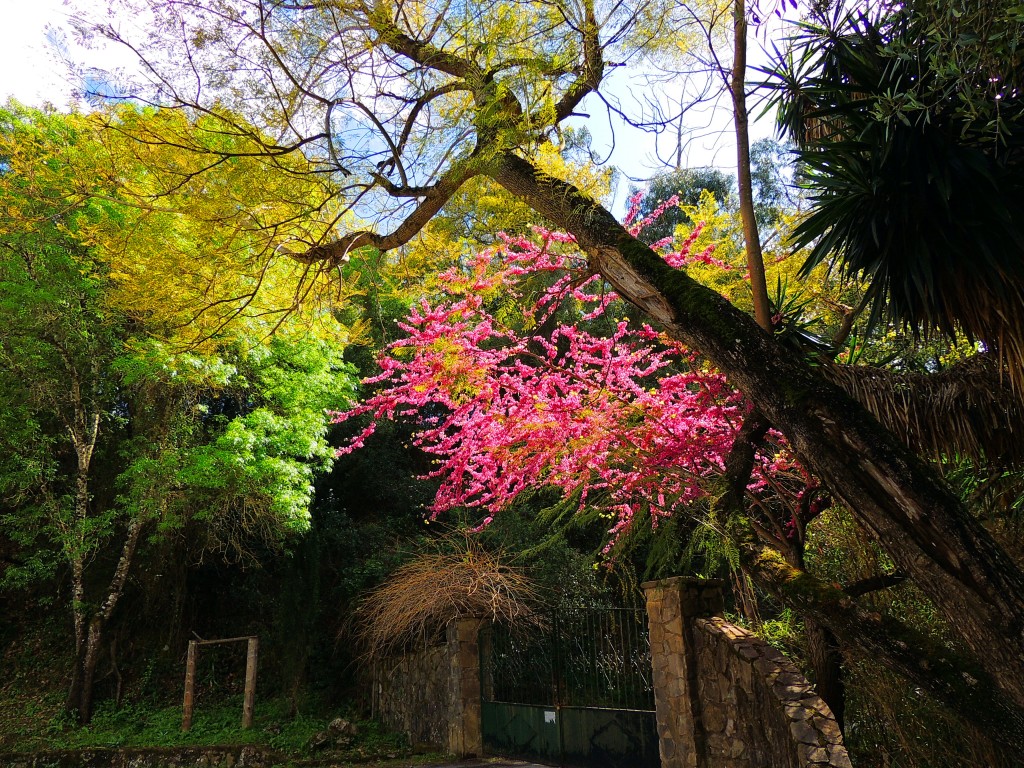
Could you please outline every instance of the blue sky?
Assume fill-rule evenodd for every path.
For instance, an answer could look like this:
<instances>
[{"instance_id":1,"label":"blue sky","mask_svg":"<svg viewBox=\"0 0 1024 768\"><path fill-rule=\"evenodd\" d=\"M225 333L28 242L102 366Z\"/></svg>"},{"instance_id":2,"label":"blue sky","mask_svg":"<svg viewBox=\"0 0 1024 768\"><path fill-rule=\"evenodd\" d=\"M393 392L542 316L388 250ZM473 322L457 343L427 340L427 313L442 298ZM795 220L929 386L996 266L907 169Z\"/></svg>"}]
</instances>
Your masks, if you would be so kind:
<instances>
[{"instance_id":1,"label":"blue sky","mask_svg":"<svg viewBox=\"0 0 1024 768\"><path fill-rule=\"evenodd\" d=\"M59 106L66 105L71 89L60 73L56 60L47 47L45 33L47 24L63 24L67 14L60 0L0 0L0 17L5 21L0 27L0 97L5 101L12 96L23 102L34 105L49 101Z\"/></svg>"},{"instance_id":2,"label":"blue sky","mask_svg":"<svg viewBox=\"0 0 1024 768\"><path fill-rule=\"evenodd\" d=\"M84 50L76 44L69 25L69 13L65 0L0 0L0 17L5 21L0 27L0 102L12 96L25 103L36 106L49 102L62 109L73 104L75 86L50 41L63 36L73 58L88 65L104 69L130 67L133 59L127 51ZM731 173L735 168L735 153L728 112L724 108L717 114L694 117L693 139L689 144L684 164L691 166L713 165ZM645 178L659 171L653 136L619 124L615 127L615 149L608 160L630 177ZM626 72L613 72L607 93L618 98L627 111L635 111L641 104L634 94L651 93L635 79L631 81ZM592 118L585 122L594 137L594 148L599 156L606 157L611 146L611 130L603 106L592 101L589 107ZM753 139L772 134L771 121L765 120L753 128ZM630 179L623 179L620 186L616 208L621 207ZM751 59L757 59L757 45L752 41ZM81 4L93 0L77 0Z\"/></svg>"}]
</instances>

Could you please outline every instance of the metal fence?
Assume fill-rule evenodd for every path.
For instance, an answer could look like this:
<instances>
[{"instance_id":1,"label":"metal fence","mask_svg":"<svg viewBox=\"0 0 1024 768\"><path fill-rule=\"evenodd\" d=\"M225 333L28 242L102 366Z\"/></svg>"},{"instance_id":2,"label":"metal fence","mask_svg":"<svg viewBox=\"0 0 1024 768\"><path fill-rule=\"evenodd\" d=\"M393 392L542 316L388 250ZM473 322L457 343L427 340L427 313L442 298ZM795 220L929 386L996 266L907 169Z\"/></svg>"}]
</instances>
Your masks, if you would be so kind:
<instances>
[{"instance_id":1,"label":"metal fence","mask_svg":"<svg viewBox=\"0 0 1024 768\"><path fill-rule=\"evenodd\" d=\"M572 608L536 615L512 628L499 626L486 629L482 636L482 681L485 701L554 706L585 707L654 711L650 648L645 611L632 609L596 609Z\"/></svg>"}]
</instances>

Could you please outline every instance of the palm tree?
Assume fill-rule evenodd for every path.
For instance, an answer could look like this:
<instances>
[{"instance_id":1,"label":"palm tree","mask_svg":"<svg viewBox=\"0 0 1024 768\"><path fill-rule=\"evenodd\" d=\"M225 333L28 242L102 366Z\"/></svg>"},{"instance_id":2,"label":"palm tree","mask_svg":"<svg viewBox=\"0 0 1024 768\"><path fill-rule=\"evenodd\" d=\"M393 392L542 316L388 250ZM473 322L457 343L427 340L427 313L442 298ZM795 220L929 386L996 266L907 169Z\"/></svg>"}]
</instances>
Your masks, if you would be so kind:
<instances>
[{"instance_id":1,"label":"palm tree","mask_svg":"<svg viewBox=\"0 0 1024 768\"><path fill-rule=\"evenodd\" d=\"M798 155L813 209L795 232L795 246L810 246L806 271L825 261L843 275L866 280L871 320L888 319L905 325L918 334L964 335L1000 355L1018 392L1024 378L1024 97L1019 86L1024 56L1024 25L1011 0L985 0L966 4L957 0L913 0L887 3L871 14L834 10L800 26L792 48L770 72L778 96L780 125L798 145Z\"/></svg>"}]
</instances>

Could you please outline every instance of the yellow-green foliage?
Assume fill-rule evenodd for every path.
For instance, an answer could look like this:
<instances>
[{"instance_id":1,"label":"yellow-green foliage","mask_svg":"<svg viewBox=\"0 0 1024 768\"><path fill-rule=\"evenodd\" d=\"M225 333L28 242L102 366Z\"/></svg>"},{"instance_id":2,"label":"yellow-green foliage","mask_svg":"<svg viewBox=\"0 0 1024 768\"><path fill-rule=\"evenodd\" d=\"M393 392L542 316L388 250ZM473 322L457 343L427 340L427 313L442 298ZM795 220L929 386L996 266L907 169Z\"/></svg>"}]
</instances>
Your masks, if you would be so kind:
<instances>
[{"instance_id":1,"label":"yellow-green foliage","mask_svg":"<svg viewBox=\"0 0 1024 768\"><path fill-rule=\"evenodd\" d=\"M753 312L751 291L746 276L747 264L739 213L719 204L711 192L704 190L698 205L682 207L690 220L703 227L694 245L693 252L699 252L710 246L714 246L713 257L729 265L732 269L726 270L717 265L695 262L687 267L687 273L696 280L720 293L732 303L748 312ZM856 284L844 285L829 275L826 266L819 266L808 276L799 275L806 253L792 250L787 238L798 219L798 214L785 213L779 222L776 230L763 246L766 278L770 296L774 298L780 285L790 294L797 290L804 299L810 300L807 312L822 319L826 327L835 328L841 323L844 316L859 299L860 290ZM695 225L682 224L677 227L676 240L681 242L693 232Z\"/></svg>"},{"instance_id":2,"label":"yellow-green foliage","mask_svg":"<svg viewBox=\"0 0 1024 768\"><path fill-rule=\"evenodd\" d=\"M6 160L8 172L0 176L0 195L5 200L4 232L31 232L40 225L34 210L51 210L56 197L68 213L58 225L88 248L105 267L114 287L107 297L112 306L145 323L150 333L187 345L245 336L260 338L274 332L314 333L346 340L358 333L358 326L342 327L332 312L349 299L336 276L307 267L287 255L288 250L302 250L330 235L335 223L331 188L288 158L256 156L252 137L231 131L211 117L190 122L181 111L121 108L109 114L46 114L11 105L17 124L0 133L0 153Z\"/></svg>"}]
</instances>

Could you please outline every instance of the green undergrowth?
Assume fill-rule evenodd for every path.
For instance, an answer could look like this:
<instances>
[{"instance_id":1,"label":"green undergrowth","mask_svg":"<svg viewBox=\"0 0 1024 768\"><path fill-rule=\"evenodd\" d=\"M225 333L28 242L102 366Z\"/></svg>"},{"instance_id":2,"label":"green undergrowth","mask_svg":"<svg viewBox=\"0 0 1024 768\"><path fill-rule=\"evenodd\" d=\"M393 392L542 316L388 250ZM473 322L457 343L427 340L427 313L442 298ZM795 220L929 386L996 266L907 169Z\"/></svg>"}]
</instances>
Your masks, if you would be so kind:
<instances>
[{"instance_id":1,"label":"green undergrowth","mask_svg":"<svg viewBox=\"0 0 1024 768\"><path fill-rule=\"evenodd\" d=\"M253 728L241 728L241 706L239 701L197 704L191 731L181 732L181 705L153 707L137 703L116 707L110 702L100 703L89 726L75 727L61 713L60 699L50 696L34 702L22 701L23 707L18 713L7 701L0 727L0 751L32 752L47 750L61 751L88 748L161 748L242 745L251 745L280 752L294 759L324 758L333 763L359 763L411 758L413 754L404 736L390 732L376 721L348 717L358 730L349 743L341 747L315 749L312 745L317 734L325 731L335 715L289 715L286 700L258 701ZM423 759L437 758L439 755L417 755Z\"/></svg>"},{"instance_id":2,"label":"green undergrowth","mask_svg":"<svg viewBox=\"0 0 1024 768\"><path fill-rule=\"evenodd\" d=\"M284 754L290 761L337 764L374 763L399 760L406 764L441 758L436 754L415 754L403 735L387 731L379 722L361 717L353 708L313 686L293 699L257 686L253 728L241 728L242 700L240 681L218 686L212 658L207 659L206 673L197 679L197 694L191 731L182 733L181 665L152 662L141 670L133 669L121 704L116 706L109 692L110 678L100 681L93 718L89 726L77 726L64 712L64 701L69 675L65 633L60 617L25 623L16 630L0 616L0 752L64 751L91 748L120 748L131 749L250 745ZM339 741L317 737L328 731L330 721L340 717L355 725L355 733Z\"/></svg>"}]
</instances>

